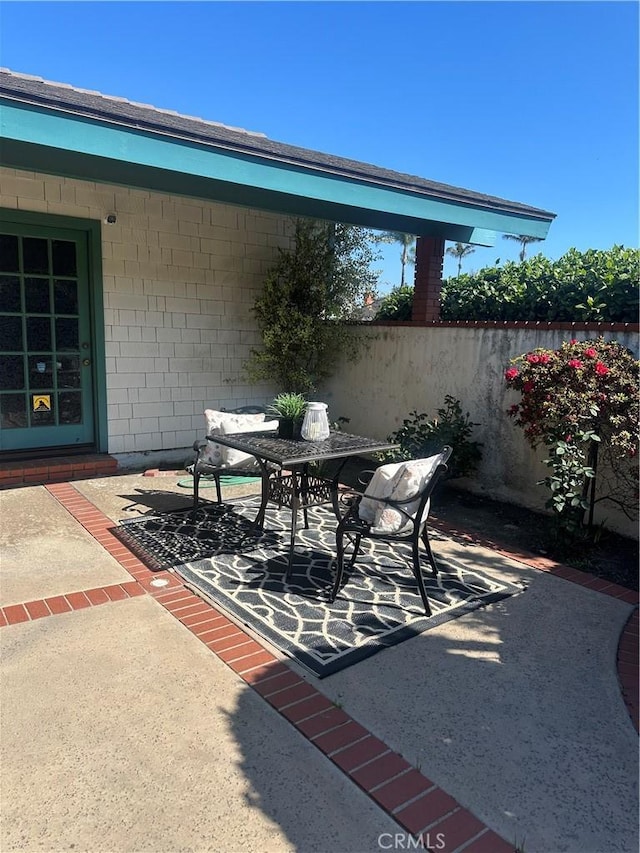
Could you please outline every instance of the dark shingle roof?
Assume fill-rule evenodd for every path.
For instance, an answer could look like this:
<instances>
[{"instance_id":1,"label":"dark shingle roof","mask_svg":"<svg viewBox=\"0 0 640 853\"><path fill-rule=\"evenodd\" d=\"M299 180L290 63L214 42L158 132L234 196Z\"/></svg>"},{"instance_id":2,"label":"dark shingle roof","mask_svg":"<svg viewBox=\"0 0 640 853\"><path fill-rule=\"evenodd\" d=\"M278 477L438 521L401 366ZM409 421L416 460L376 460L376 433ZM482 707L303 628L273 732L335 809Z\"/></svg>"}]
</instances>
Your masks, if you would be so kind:
<instances>
[{"instance_id":1,"label":"dark shingle roof","mask_svg":"<svg viewBox=\"0 0 640 853\"><path fill-rule=\"evenodd\" d=\"M515 201L510 201L364 163L271 140L263 134L248 131L111 96L13 72L7 69L0 69L0 97L38 106L59 110L123 126L132 129L162 134L230 151L278 161L313 170L318 170L361 181L403 190L443 200L470 204L505 212L532 216L551 221L556 215Z\"/></svg>"}]
</instances>

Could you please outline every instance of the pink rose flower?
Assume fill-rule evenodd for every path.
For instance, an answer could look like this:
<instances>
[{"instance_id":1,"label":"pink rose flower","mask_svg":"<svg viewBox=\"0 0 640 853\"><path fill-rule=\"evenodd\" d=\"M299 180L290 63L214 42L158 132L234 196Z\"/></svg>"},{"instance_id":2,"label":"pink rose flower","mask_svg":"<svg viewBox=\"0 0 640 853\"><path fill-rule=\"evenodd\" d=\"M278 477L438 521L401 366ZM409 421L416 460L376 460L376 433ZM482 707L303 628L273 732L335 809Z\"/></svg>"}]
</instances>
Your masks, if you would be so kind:
<instances>
[{"instance_id":1,"label":"pink rose flower","mask_svg":"<svg viewBox=\"0 0 640 853\"><path fill-rule=\"evenodd\" d=\"M603 376L609 372L609 368L600 361L598 361L595 367L595 370L598 375Z\"/></svg>"},{"instance_id":2,"label":"pink rose flower","mask_svg":"<svg viewBox=\"0 0 640 853\"><path fill-rule=\"evenodd\" d=\"M577 359L572 359L568 362L568 366L569 366L575 369L580 369L583 365L581 361ZM597 371L597 367L596 365L596 369Z\"/></svg>"},{"instance_id":3,"label":"pink rose flower","mask_svg":"<svg viewBox=\"0 0 640 853\"><path fill-rule=\"evenodd\" d=\"M545 364L546 364L551 360L549 355L545 354L540 354L539 359L540 363Z\"/></svg>"},{"instance_id":4,"label":"pink rose flower","mask_svg":"<svg viewBox=\"0 0 640 853\"><path fill-rule=\"evenodd\" d=\"M526 355L526 359L529 363L534 364L538 363L540 361L540 357L536 354L533 353Z\"/></svg>"},{"instance_id":5,"label":"pink rose flower","mask_svg":"<svg viewBox=\"0 0 640 853\"><path fill-rule=\"evenodd\" d=\"M519 374L517 368L513 367L505 370L505 378L507 381L511 381L516 378Z\"/></svg>"},{"instance_id":6,"label":"pink rose flower","mask_svg":"<svg viewBox=\"0 0 640 853\"><path fill-rule=\"evenodd\" d=\"M584 351L584 353L585 357L592 358L596 358L597 356L597 352L594 348L590 347Z\"/></svg>"}]
</instances>

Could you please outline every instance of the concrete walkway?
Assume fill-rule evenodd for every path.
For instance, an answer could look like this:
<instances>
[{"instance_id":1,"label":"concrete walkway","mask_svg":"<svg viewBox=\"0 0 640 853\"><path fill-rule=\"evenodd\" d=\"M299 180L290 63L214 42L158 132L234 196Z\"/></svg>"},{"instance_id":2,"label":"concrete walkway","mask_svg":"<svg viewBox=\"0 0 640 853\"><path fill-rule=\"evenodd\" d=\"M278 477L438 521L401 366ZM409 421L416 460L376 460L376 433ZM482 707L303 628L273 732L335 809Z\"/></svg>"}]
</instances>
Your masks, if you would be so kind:
<instances>
[{"instance_id":1,"label":"concrete walkway","mask_svg":"<svg viewBox=\"0 0 640 853\"><path fill-rule=\"evenodd\" d=\"M2 630L2 769L0 850L149 851L366 851L414 849L416 833L436 850L505 853L518 845L527 853L624 853L638 850L637 736L621 694L615 665L619 638L633 608L634 595L612 588L599 593L481 547L434 536L435 553L450 552L501 578L527 584L527 592L458 618L319 682L243 632L183 588L173 574L153 575L107 532L111 521L188 504L190 494L172 477L146 478L135 473L48 488L39 486L0 492L1 547L0 606L8 624ZM170 581L167 588L153 586L154 577Z\"/></svg>"}]
</instances>

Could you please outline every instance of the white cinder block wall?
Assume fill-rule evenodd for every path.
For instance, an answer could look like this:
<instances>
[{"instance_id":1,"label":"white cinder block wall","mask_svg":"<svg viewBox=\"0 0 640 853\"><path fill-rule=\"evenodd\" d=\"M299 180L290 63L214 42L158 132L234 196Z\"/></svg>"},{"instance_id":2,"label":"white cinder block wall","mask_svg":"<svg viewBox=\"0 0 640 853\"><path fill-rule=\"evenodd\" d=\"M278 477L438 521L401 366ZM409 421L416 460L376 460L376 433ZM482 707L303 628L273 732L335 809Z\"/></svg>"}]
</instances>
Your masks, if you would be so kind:
<instances>
[{"instance_id":1,"label":"white cinder block wall","mask_svg":"<svg viewBox=\"0 0 640 853\"><path fill-rule=\"evenodd\" d=\"M277 247L289 246L290 219L246 208L9 169L0 169L0 207L97 220L102 223L102 252L105 322L108 417L108 451L114 454L187 448L204 433L204 408L222 406L230 407L271 400L275 389L248 384L242 366L259 340L252 307L277 256ZM116 212L117 224L104 223L109 212Z\"/></svg>"}]
</instances>

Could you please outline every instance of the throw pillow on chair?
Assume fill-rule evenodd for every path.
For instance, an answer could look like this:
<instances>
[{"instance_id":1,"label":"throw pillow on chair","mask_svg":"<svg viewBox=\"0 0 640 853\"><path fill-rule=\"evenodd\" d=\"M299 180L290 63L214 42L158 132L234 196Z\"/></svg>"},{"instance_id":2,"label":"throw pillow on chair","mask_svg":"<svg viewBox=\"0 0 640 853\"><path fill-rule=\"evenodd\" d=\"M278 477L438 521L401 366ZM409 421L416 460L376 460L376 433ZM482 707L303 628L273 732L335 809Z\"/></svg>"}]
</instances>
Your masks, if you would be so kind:
<instances>
[{"instance_id":1,"label":"throw pillow on chair","mask_svg":"<svg viewBox=\"0 0 640 853\"><path fill-rule=\"evenodd\" d=\"M242 420L254 416L236 415L228 415L220 424L219 435L226 435L235 433L276 431L278 427L278 420L258 422ZM224 467L241 467L246 470L253 468L259 470L257 460L249 454L227 447L222 447L222 458Z\"/></svg>"},{"instance_id":2,"label":"throw pillow on chair","mask_svg":"<svg viewBox=\"0 0 640 853\"><path fill-rule=\"evenodd\" d=\"M234 415L228 412L208 409L204 412L206 427L206 436L219 434L222 422L231 418L241 418L247 423L255 424L257 429L258 424L263 423L265 419L265 413L255 414ZM224 454L227 449L212 441L208 441L206 446L202 451L200 457L200 461L213 467L221 467L225 462Z\"/></svg>"}]
</instances>

